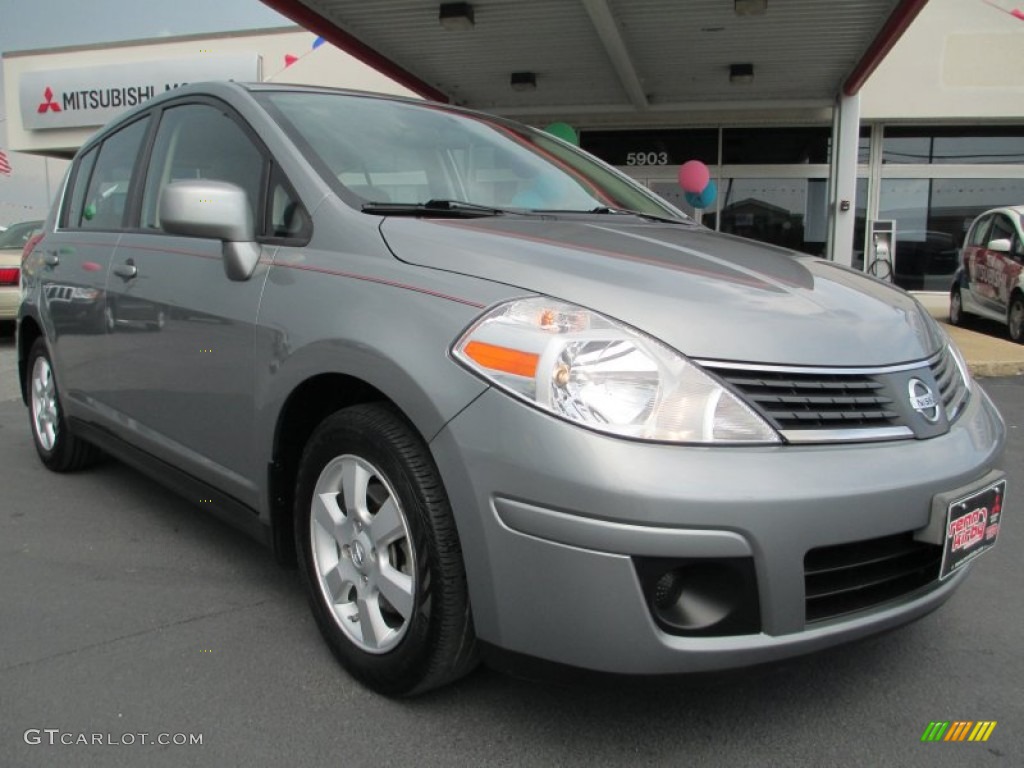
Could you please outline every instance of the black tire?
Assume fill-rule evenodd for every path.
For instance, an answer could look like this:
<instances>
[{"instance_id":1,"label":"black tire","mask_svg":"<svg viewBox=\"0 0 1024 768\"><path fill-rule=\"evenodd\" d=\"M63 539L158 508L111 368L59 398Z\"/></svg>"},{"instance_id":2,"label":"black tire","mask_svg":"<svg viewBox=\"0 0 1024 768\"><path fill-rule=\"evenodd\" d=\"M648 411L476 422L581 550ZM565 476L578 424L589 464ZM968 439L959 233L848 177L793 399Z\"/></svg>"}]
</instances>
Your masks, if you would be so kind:
<instances>
[{"instance_id":1,"label":"black tire","mask_svg":"<svg viewBox=\"0 0 1024 768\"><path fill-rule=\"evenodd\" d=\"M1011 298L1007 314L1007 323L1008 333L1011 340L1017 343L1024 343L1024 297L1019 293L1015 293Z\"/></svg>"},{"instance_id":2,"label":"black tire","mask_svg":"<svg viewBox=\"0 0 1024 768\"><path fill-rule=\"evenodd\" d=\"M959 287L954 287L951 292L950 297L949 320L951 325L960 327L964 326L966 322L963 309L961 291Z\"/></svg>"},{"instance_id":3,"label":"black tire","mask_svg":"<svg viewBox=\"0 0 1024 768\"><path fill-rule=\"evenodd\" d=\"M442 686L470 672L477 664L477 652L460 545L451 509L433 459L420 437L396 410L384 404L366 404L343 409L324 420L312 435L302 455L296 487L295 532L301 572L316 621L331 650L351 675L368 687L387 696L408 696ZM384 582L385 567L404 569L408 581L404 617L379 589L373 597L375 585ZM371 478L353 499L363 499L363 508L355 514L346 508L343 490L354 465ZM389 527L398 542L390 545L373 537L374 522L388 504L391 518L405 522ZM337 502L327 526L315 521L314 493L325 494ZM364 605L376 600L377 610L369 632L364 634Z\"/></svg>"},{"instance_id":4,"label":"black tire","mask_svg":"<svg viewBox=\"0 0 1024 768\"><path fill-rule=\"evenodd\" d=\"M67 425L63 411L49 353L43 338L37 338L31 348L26 369L26 385L29 396L29 416L34 445L43 464L52 471L64 473L83 469L96 463L103 456L99 449L72 434ZM37 416L41 408L48 413L45 423L52 426L52 433L44 434L47 430ZM39 384L43 385L42 367L37 370L37 366L43 366L49 373L46 387L37 386L36 377L40 377Z\"/></svg>"}]
</instances>

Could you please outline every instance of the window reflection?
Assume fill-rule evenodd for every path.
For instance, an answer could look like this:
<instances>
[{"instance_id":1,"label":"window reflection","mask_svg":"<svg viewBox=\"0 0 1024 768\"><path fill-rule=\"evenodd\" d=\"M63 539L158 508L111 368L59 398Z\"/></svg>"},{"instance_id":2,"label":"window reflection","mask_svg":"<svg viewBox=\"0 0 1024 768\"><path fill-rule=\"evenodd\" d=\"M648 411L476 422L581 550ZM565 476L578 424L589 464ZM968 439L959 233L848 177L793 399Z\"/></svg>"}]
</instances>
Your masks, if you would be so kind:
<instances>
[{"instance_id":1,"label":"window reflection","mask_svg":"<svg viewBox=\"0 0 1024 768\"><path fill-rule=\"evenodd\" d=\"M699 217L695 208L686 202L683 190L676 181L654 181L649 184L650 189L662 198L681 210L695 220L700 219L703 225L712 229L716 228L715 220L718 203L717 199L711 207L703 211Z\"/></svg>"},{"instance_id":2,"label":"window reflection","mask_svg":"<svg viewBox=\"0 0 1024 768\"><path fill-rule=\"evenodd\" d=\"M973 128L958 127L921 129L916 128L886 127L883 145L883 164L999 164L1024 162L1024 127L1009 126L994 128Z\"/></svg>"},{"instance_id":3,"label":"window reflection","mask_svg":"<svg viewBox=\"0 0 1024 768\"><path fill-rule=\"evenodd\" d=\"M827 236L827 179L754 179L732 178L723 180L721 186L721 231L739 235L814 255L823 255Z\"/></svg>"},{"instance_id":4,"label":"window reflection","mask_svg":"<svg viewBox=\"0 0 1024 768\"><path fill-rule=\"evenodd\" d=\"M905 289L945 291L949 289L958 262L958 253L971 222L984 211L996 207L1017 204L1024 196L1024 179L884 179L881 186L879 218L896 220L896 245L894 257L894 282Z\"/></svg>"}]
</instances>

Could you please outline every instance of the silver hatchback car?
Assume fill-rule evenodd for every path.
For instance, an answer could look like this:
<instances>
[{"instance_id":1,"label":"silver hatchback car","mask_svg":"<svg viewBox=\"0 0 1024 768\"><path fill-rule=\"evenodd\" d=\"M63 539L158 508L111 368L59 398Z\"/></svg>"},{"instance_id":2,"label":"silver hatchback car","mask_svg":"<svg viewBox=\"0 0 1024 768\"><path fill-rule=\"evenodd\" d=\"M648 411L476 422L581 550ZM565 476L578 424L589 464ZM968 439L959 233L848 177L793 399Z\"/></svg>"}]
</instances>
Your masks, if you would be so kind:
<instances>
[{"instance_id":1,"label":"silver hatchback car","mask_svg":"<svg viewBox=\"0 0 1024 768\"><path fill-rule=\"evenodd\" d=\"M943 331L909 295L830 262L709 231L615 170L550 135L501 119L437 104L274 84L184 86L120 117L79 151L42 237L25 250L18 334L19 371L38 455L55 472L82 468L105 452L136 466L270 545L281 563L298 563L321 633L344 666L363 683L390 696L417 693L457 679L484 657L530 657L593 670L647 674L723 669L805 653L894 627L933 611L961 584L973 560L995 543L1002 515L1004 424Z\"/></svg>"}]
</instances>

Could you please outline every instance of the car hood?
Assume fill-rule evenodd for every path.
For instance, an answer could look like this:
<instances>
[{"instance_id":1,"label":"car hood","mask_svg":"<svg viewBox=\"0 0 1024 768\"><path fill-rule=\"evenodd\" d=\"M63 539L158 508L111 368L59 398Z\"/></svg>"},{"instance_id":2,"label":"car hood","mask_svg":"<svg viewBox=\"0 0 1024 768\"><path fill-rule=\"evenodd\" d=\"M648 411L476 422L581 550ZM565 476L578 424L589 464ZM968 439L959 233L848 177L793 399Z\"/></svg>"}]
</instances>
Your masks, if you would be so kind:
<instances>
[{"instance_id":1,"label":"car hood","mask_svg":"<svg viewBox=\"0 0 1024 768\"><path fill-rule=\"evenodd\" d=\"M919 360L935 353L943 343L936 325L916 301L900 290L827 261L690 225L652 222L633 217L594 214L589 216L517 217L507 216L473 219L385 218L380 229L392 253L407 263L482 278L571 302L611 316L659 339L687 355L699 359L819 366L880 366Z\"/></svg>"}]
</instances>

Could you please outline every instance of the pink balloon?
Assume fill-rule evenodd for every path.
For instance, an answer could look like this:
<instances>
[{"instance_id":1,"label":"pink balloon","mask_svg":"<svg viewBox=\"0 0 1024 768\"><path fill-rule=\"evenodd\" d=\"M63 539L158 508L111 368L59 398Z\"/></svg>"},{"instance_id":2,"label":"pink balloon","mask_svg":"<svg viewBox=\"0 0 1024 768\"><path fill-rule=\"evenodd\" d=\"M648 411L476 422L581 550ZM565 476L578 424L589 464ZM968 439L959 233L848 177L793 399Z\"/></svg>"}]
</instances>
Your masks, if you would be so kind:
<instances>
[{"instance_id":1,"label":"pink balloon","mask_svg":"<svg viewBox=\"0 0 1024 768\"><path fill-rule=\"evenodd\" d=\"M695 194L700 194L707 186L710 179L710 173L708 167L702 162L698 160L690 160L680 166L678 177L679 183L684 192L691 192Z\"/></svg>"}]
</instances>

